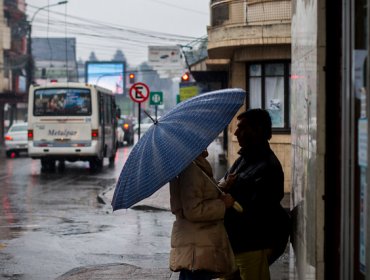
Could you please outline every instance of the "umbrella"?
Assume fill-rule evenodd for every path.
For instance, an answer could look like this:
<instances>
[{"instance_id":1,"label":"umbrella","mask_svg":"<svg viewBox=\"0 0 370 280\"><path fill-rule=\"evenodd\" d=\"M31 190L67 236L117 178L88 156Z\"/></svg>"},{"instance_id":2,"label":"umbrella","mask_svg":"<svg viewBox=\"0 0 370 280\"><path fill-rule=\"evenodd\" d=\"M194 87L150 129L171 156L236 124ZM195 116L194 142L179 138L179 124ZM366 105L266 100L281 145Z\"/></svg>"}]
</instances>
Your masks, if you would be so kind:
<instances>
[{"instance_id":1,"label":"umbrella","mask_svg":"<svg viewBox=\"0 0 370 280\"><path fill-rule=\"evenodd\" d=\"M245 96L245 91L241 89L224 89L201 94L180 103L154 123L140 139L133 148L122 170L117 182L112 202L113 210L128 208L143 199L148 197L176 176L210 144L230 122L244 102Z\"/></svg>"}]
</instances>

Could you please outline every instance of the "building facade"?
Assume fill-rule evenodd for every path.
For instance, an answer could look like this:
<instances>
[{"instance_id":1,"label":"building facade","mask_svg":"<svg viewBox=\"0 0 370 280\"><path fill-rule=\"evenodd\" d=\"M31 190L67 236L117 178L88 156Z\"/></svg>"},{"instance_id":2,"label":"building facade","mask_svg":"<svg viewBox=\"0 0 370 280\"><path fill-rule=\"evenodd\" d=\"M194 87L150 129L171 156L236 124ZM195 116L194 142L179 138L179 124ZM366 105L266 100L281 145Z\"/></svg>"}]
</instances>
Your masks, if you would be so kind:
<instances>
[{"instance_id":1,"label":"building facade","mask_svg":"<svg viewBox=\"0 0 370 280\"><path fill-rule=\"evenodd\" d=\"M25 0L5 0L0 2L0 79L0 144L3 145L3 136L6 129L5 124L5 118L11 122L18 120L23 120L25 115L27 98L26 89L26 66L28 57L26 45L27 41L28 23L26 19L25 8Z\"/></svg>"},{"instance_id":2,"label":"building facade","mask_svg":"<svg viewBox=\"0 0 370 280\"><path fill-rule=\"evenodd\" d=\"M34 81L38 84L42 85L51 81L66 82L76 82L79 80L78 73L78 68L76 56L76 38L42 38L32 37L32 52L34 63Z\"/></svg>"},{"instance_id":3,"label":"building facade","mask_svg":"<svg viewBox=\"0 0 370 280\"><path fill-rule=\"evenodd\" d=\"M370 234L369 147L369 126L368 117L370 110L369 93L370 87L369 48L370 0L341 0L337 1L321 0L263 1L222 1L212 0L211 5L211 25L208 29L209 41L209 59L224 67L228 74L228 87L244 87L248 93L246 109L258 105L270 110L275 126L271 145L284 165L285 176L291 180L291 211L293 222L290 251L291 261L289 279L332 279L355 280L370 279ZM281 99L271 95L271 88L277 89L282 82L289 90L284 92L287 103L279 106L284 111L276 121L276 109ZM236 155L237 145L232 134L235 128L235 119L229 129L228 161L233 161ZM290 133L285 133L282 123L290 128ZM288 164L283 160L284 155L290 159Z\"/></svg>"},{"instance_id":4,"label":"building facade","mask_svg":"<svg viewBox=\"0 0 370 280\"><path fill-rule=\"evenodd\" d=\"M220 73L226 73L228 81L226 87L244 88L247 92L246 103L242 110L261 107L267 109L272 117L273 125L273 136L270 143L282 163L285 174L285 192L290 192L291 165L290 108L290 97L291 37L291 1L281 0L264 1L260 0L211 0L210 4L211 14L211 23L208 29L208 58L206 62L209 69L216 69ZM229 126L227 159L229 164L235 161L239 147L236 138L233 134L236 127L236 119Z\"/></svg>"},{"instance_id":5,"label":"building facade","mask_svg":"<svg viewBox=\"0 0 370 280\"><path fill-rule=\"evenodd\" d=\"M338 1L318 0L294 0L292 15L292 77L292 117L292 205L294 217L293 253L295 266L294 279L370 279L370 224L369 220L370 214L369 171L368 167L369 155L369 126L368 117L370 108L369 103L369 12L370 4L368 0L342 0Z\"/></svg>"}]
</instances>

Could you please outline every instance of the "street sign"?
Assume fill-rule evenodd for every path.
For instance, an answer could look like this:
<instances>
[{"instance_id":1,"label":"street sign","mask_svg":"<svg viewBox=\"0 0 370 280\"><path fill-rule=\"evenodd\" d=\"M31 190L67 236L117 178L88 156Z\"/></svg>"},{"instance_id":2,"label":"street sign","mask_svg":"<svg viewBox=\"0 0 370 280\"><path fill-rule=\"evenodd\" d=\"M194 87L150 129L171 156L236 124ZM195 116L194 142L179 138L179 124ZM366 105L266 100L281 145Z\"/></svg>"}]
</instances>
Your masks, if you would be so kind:
<instances>
[{"instance_id":1,"label":"street sign","mask_svg":"<svg viewBox=\"0 0 370 280\"><path fill-rule=\"evenodd\" d=\"M150 92L149 106L150 105L162 105L163 103L163 92Z\"/></svg>"},{"instance_id":2,"label":"street sign","mask_svg":"<svg viewBox=\"0 0 370 280\"><path fill-rule=\"evenodd\" d=\"M181 102L186 100L199 94L199 88L195 82L183 82L179 84L180 88L179 89L180 100Z\"/></svg>"},{"instance_id":3,"label":"street sign","mask_svg":"<svg viewBox=\"0 0 370 280\"><path fill-rule=\"evenodd\" d=\"M149 98L149 94L150 94L149 88L146 84L139 82L132 85L129 91L130 98L135 102L137 103L141 103L145 101Z\"/></svg>"}]
</instances>

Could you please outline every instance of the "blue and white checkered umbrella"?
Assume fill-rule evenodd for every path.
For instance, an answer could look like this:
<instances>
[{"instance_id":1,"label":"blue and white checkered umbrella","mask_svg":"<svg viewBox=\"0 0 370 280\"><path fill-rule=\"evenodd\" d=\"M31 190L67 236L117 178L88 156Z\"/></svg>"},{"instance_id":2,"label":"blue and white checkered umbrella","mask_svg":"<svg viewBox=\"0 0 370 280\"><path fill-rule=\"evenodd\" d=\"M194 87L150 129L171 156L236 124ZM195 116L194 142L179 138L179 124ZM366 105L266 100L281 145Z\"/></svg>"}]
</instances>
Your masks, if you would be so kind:
<instances>
[{"instance_id":1,"label":"blue and white checkered umbrella","mask_svg":"<svg viewBox=\"0 0 370 280\"><path fill-rule=\"evenodd\" d=\"M199 95L180 103L150 127L133 148L121 172L114 194L112 204L114 210L130 207L143 199L148 197L176 176L210 144L230 122L244 102L245 98L245 91L241 89L225 89Z\"/></svg>"}]
</instances>

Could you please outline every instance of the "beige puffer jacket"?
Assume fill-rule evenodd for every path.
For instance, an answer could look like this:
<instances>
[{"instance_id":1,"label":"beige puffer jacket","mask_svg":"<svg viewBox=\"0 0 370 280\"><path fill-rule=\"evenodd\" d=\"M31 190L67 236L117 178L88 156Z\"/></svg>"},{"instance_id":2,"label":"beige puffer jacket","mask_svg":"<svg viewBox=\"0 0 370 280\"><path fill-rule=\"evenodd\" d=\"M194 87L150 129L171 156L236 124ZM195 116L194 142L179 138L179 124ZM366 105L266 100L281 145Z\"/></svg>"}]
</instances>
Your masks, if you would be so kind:
<instances>
[{"instance_id":1,"label":"beige puffer jacket","mask_svg":"<svg viewBox=\"0 0 370 280\"><path fill-rule=\"evenodd\" d=\"M182 269L195 270L206 270L221 274L228 273L234 270L234 257L223 222L225 211L225 207L223 201L219 198L219 192L199 167L200 167L213 179L212 170L208 161L201 157L198 158L179 174L179 176L170 182L171 204L171 212L176 215L176 220L173 225L171 240L170 269L174 271L178 271Z\"/></svg>"}]
</instances>

